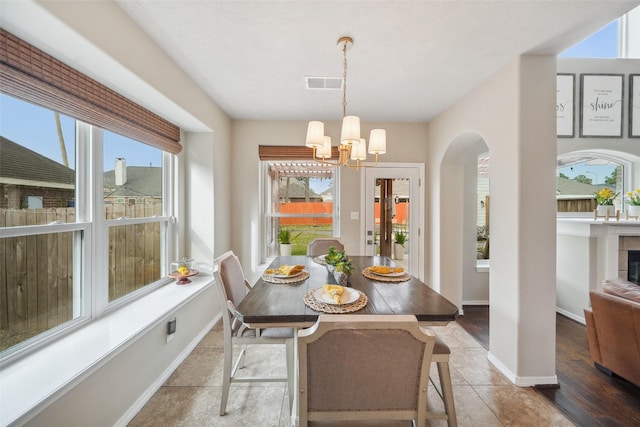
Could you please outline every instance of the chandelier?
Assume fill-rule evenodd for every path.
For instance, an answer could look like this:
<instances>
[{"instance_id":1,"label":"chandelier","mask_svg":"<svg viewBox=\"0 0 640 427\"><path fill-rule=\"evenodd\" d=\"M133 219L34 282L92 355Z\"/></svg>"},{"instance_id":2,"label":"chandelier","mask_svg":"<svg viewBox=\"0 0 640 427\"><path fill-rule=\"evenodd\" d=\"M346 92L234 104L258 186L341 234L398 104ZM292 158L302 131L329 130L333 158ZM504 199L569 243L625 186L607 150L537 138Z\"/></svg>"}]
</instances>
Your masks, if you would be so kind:
<instances>
[{"instance_id":1,"label":"chandelier","mask_svg":"<svg viewBox=\"0 0 640 427\"><path fill-rule=\"evenodd\" d=\"M338 39L337 44L342 48L344 69L343 76L343 118L339 149L339 158L335 160L329 160L332 155L331 137L324 134L324 123L320 121L310 121L308 125L307 134L305 145L313 149L313 156L314 160L328 166L341 166L358 168L376 166L378 162L378 155L386 153L386 131L382 129L372 129L370 133L368 154L375 154L375 164L366 164L360 163L367 158L367 145L365 139L360 136L360 117L346 114L347 103L346 99L347 83L347 51L354 45L351 37L343 36Z\"/></svg>"}]
</instances>

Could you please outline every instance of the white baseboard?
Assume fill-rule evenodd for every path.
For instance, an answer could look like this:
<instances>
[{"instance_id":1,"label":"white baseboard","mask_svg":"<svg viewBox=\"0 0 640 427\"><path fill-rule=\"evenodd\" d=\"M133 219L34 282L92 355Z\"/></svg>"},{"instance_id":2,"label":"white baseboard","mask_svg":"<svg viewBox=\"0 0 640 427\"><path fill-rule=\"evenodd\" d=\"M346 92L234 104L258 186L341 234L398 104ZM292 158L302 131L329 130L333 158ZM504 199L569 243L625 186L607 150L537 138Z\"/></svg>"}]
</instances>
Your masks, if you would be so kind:
<instances>
[{"instance_id":1,"label":"white baseboard","mask_svg":"<svg viewBox=\"0 0 640 427\"><path fill-rule=\"evenodd\" d=\"M167 368L149 387L123 415L114 425L118 427L126 427L167 380L171 375L189 355L212 328L221 318L221 312L209 322L209 323L175 359Z\"/></svg>"},{"instance_id":2,"label":"white baseboard","mask_svg":"<svg viewBox=\"0 0 640 427\"><path fill-rule=\"evenodd\" d=\"M581 317L575 314L557 307L556 308L556 312L568 318L584 325L586 325L585 317Z\"/></svg>"},{"instance_id":3,"label":"white baseboard","mask_svg":"<svg viewBox=\"0 0 640 427\"><path fill-rule=\"evenodd\" d=\"M489 300L466 300L468 301L463 301L462 305L483 305L488 306L489 304Z\"/></svg>"},{"instance_id":4,"label":"white baseboard","mask_svg":"<svg viewBox=\"0 0 640 427\"><path fill-rule=\"evenodd\" d=\"M549 376L521 377L519 377L512 372L490 352L488 354L488 360L503 374L514 384L521 387L528 387L540 385L557 385L558 383L557 375Z\"/></svg>"}]
</instances>

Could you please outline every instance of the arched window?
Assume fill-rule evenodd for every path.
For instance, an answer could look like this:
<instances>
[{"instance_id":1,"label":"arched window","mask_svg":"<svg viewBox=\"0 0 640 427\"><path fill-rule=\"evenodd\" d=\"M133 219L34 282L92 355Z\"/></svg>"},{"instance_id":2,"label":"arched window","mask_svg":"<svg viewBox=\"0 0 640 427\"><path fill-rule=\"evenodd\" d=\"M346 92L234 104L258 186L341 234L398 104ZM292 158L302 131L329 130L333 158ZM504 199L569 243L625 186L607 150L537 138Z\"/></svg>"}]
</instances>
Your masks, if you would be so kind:
<instances>
[{"instance_id":1,"label":"arched window","mask_svg":"<svg viewBox=\"0 0 640 427\"><path fill-rule=\"evenodd\" d=\"M580 216L591 216L597 204L595 193L605 188L610 188L617 196L614 200L614 207L622 212L625 210L624 196L630 184L628 180L630 173L631 163L623 158L608 154L597 152L574 152L559 156L557 164L557 210L559 215Z\"/></svg>"}]
</instances>

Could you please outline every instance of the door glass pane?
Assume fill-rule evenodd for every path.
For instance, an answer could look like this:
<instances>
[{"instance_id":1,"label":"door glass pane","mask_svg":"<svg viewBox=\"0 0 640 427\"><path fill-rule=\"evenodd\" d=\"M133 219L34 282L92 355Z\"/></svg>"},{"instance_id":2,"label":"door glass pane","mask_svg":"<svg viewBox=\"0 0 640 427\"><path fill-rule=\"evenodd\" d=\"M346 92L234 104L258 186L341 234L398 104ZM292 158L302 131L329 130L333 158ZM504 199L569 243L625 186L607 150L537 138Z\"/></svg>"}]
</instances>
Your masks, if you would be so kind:
<instances>
[{"instance_id":1,"label":"door glass pane","mask_svg":"<svg viewBox=\"0 0 640 427\"><path fill-rule=\"evenodd\" d=\"M376 250L376 254L391 257L405 266L408 264L409 253L410 193L410 178L380 178L376 180L374 211Z\"/></svg>"}]
</instances>

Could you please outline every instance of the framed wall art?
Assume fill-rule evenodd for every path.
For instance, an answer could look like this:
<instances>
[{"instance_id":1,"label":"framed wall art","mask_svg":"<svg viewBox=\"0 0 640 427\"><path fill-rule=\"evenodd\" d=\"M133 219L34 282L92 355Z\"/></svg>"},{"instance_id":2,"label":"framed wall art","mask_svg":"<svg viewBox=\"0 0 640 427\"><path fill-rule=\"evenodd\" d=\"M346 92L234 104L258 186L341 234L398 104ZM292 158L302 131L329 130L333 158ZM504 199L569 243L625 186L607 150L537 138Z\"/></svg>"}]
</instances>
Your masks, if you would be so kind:
<instances>
[{"instance_id":1,"label":"framed wall art","mask_svg":"<svg viewBox=\"0 0 640 427\"><path fill-rule=\"evenodd\" d=\"M575 74L557 74L556 95L556 109L557 131L557 137L574 137L575 135L574 127L575 95Z\"/></svg>"},{"instance_id":2,"label":"framed wall art","mask_svg":"<svg viewBox=\"0 0 640 427\"><path fill-rule=\"evenodd\" d=\"M624 83L622 74L581 74L580 124L580 137L622 137L623 129L622 119L623 113L623 89Z\"/></svg>"},{"instance_id":3,"label":"framed wall art","mask_svg":"<svg viewBox=\"0 0 640 427\"><path fill-rule=\"evenodd\" d=\"M629 101L629 138L640 138L640 74L631 74L629 77L630 96Z\"/></svg>"}]
</instances>

